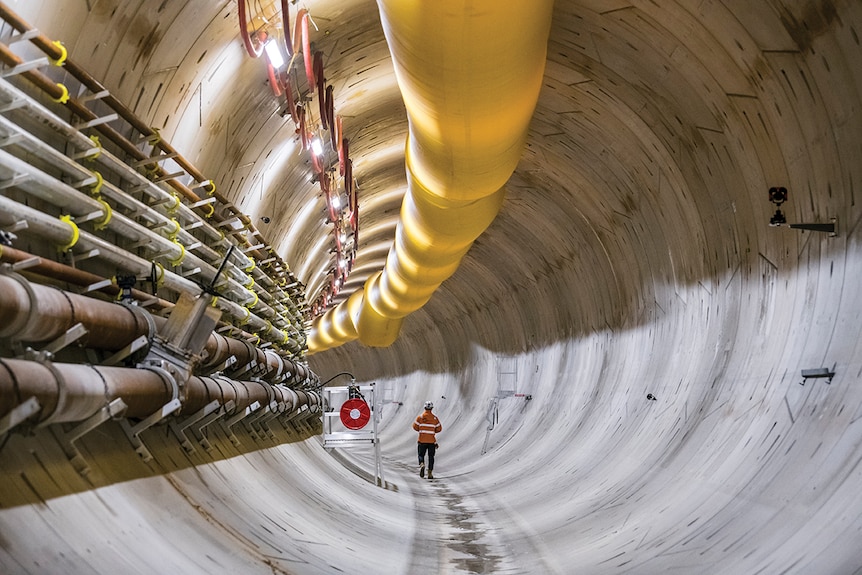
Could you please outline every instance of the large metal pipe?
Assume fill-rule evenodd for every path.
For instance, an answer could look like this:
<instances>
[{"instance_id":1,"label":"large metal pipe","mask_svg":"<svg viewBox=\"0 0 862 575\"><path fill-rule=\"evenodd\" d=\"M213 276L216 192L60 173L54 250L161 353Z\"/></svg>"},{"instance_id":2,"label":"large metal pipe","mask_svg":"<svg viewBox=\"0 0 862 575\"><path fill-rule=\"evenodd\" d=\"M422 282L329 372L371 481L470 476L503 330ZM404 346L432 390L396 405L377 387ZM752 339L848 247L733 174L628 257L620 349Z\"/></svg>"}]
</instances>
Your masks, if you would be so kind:
<instances>
[{"instance_id":1,"label":"large metal pipe","mask_svg":"<svg viewBox=\"0 0 862 575\"><path fill-rule=\"evenodd\" d=\"M126 417L139 418L149 416L171 400L173 392L171 384L154 370L71 364L49 364L17 359L0 359L0 418L26 400L34 396L39 402L42 410L35 416L36 422L45 424L81 421L94 414L113 399L120 398L127 404ZM186 384L186 396L180 414L194 413L216 398L223 404L233 399L236 413L257 402L263 406L275 401L294 410L306 405L314 407L320 404L319 394L308 391L291 391L286 388L255 381L237 381L222 377L192 377Z\"/></svg>"},{"instance_id":2,"label":"large metal pipe","mask_svg":"<svg viewBox=\"0 0 862 575\"><path fill-rule=\"evenodd\" d=\"M16 274L0 275L0 338L34 343L51 341L60 336L77 323L81 323L89 333L78 340L82 345L99 349L119 350L141 335L150 335L150 322L158 329L166 322L165 318L151 316L141 308L110 303L34 283ZM300 371L294 363L270 350L263 350L243 341L212 333L205 346L207 356L200 368L204 371L216 369L233 355L235 363L226 373L241 372L251 364L265 366L266 371L261 376L266 381L275 381L288 373L293 379Z\"/></svg>"},{"instance_id":3,"label":"large metal pipe","mask_svg":"<svg viewBox=\"0 0 862 575\"><path fill-rule=\"evenodd\" d=\"M356 339L369 346L389 346L397 337L404 317L426 303L441 283L453 274L475 239L490 225L501 207L505 184L517 165L541 87L553 4L552 0L504 2L497 0L475 0L467 10L463 0L443 0L435 2L405 2L401 0L378 0L381 18L409 121L406 157L408 184L394 243L382 272L370 277L363 288L316 320L308 339L309 352L321 351Z\"/></svg>"},{"instance_id":4,"label":"large metal pipe","mask_svg":"<svg viewBox=\"0 0 862 575\"><path fill-rule=\"evenodd\" d=\"M122 398L128 407L126 417L145 417L154 412L171 399L172 389L169 382L153 371L137 369L71 364L43 364L38 362L14 359L0 359L0 416L4 415L25 400L35 396L42 408L36 418L39 423L56 423L80 421L94 414L115 398Z\"/></svg>"},{"instance_id":5,"label":"large metal pipe","mask_svg":"<svg viewBox=\"0 0 862 575\"><path fill-rule=\"evenodd\" d=\"M109 350L119 350L141 335L148 335L150 327L144 311L138 308L101 301L30 282L23 277L0 274L0 337L25 342L45 342L55 340L76 324L81 323L89 332L78 340L82 345Z\"/></svg>"},{"instance_id":6,"label":"large metal pipe","mask_svg":"<svg viewBox=\"0 0 862 575\"><path fill-rule=\"evenodd\" d=\"M36 274L43 277L82 287L91 286L104 282L104 277L23 251L7 246L0 246L0 262L15 264L23 261L38 259L38 263L30 264L26 269L25 274ZM137 289L131 289L131 297L140 302L155 300L148 308L162 309L170 306L169 302ZM120 287L113 283L94 290L110 296L117 296L120 292Z\"/></svg>"},{"instance_id":7,"label":"large metal pipe","mask_svg":"<svg viewBox=\"0 0 862 575\"><path fill-rule=\"evenodd\" d=\"M60 336L77 323L81 323L89 332L77 341L82 345L99 349L119 350L141 335L150 336L150 323L160 329L167 319L153 316L141 308L110 303L31 282L18 274L0 275L0 338L34 343L51 341ZM234 364L225 371L229 377L233 373L243 373L249 365L265 366L265 372L260 375L265 381L274 382L285 376L294 381L301 371L295 363L270 350L263 350L244 341L212 333L205 346L206 358L200 367L202 371L218 369L232 355L235 359Z\"/></svg>"},{"instance_id":8,"label":"large metal pipe","mask_svg":"<svg viewBox=\"0 0 862 575\"><path fill-rule=\"evenodd\" d=\"M261 349L241 340L227 337L214 332L209 338L206 345L207 356L199 368L204 372L217 369L231 357L237 359L234 367L226 369L225 373L229 376L233 373L242 369L253 362L258 365L266 365L266 372L260 376L266 381L275 381L288 373L290 380L304 379L304 374L306 370L294 362L277 354L273 351Z\"/></svg>"}]
</instances>

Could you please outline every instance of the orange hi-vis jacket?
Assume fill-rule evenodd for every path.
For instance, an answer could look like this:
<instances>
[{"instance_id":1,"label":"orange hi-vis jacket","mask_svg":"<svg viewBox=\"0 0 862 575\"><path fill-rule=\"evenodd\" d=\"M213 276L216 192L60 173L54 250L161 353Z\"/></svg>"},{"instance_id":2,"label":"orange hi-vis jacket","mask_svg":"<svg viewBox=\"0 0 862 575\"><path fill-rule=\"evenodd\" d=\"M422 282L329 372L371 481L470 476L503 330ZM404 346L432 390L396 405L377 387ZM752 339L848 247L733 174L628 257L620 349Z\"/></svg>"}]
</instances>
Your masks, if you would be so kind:
<instances>
[{"instance_id":1,"label":"orange hi-vis jacket","mask_svg":"<svg viewBox=\"0 0 862 575\"><path fill-rule=\"evenodd\" d=\"M438 418L429 410L426 410L418 416L413 424L413 429L419 432L418 442L425 444L432 444L436 443L435 433L441 432L442 427Z\"/></svg>"}]
</instances>

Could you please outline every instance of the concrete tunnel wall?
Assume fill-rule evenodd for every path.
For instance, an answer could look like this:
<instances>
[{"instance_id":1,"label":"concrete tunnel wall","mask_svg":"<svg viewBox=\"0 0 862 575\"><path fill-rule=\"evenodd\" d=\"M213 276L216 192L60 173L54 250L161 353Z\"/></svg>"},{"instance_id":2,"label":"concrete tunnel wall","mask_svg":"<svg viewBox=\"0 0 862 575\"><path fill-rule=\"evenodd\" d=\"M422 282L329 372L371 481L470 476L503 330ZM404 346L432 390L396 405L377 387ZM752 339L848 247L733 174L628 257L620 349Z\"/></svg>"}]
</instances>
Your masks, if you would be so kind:
<instances>
[{"instance_id":1,"label":"concrete tunnel wall","mask_svg":"<svg viewBox=\"0 0 862 575\"><path fill-rule=\"evenodd\" d=\"M269 448L188 460L171 437L152 436L159 466L147 469L110 426L87 442L97 472L92 486L73 472L47 430L29 438L13 437L0 456L4 468L27 470L0 489L0 571L11 573L204 573L862 573L862 386L862 360L858 184L862 179L862 75L859 40L862 6L857 1L730 4L556 2L545 83L522 163L514 175L500 216L426 307L409 317L395 345L375 350L352 343L310 358L321 378L346 370L383 391L382 447L389 490L379 489L352 471L372 468L369 453L326 454L317 438L298 437ZM414 470L415 435L408 428L425 398L434 400L444 427L435 482L421 481ZM839 235L769 227L768 186L788 186L791 198L783 208L790 222L839 220ZM74 34L42 13L45 3L21 12L40 28L73 44ZM489 405L501 388L517 393L499 400L497 425L487 433ZM800 370L834 366L835 378L802 380Z\"/></svg>"}]
</instances>

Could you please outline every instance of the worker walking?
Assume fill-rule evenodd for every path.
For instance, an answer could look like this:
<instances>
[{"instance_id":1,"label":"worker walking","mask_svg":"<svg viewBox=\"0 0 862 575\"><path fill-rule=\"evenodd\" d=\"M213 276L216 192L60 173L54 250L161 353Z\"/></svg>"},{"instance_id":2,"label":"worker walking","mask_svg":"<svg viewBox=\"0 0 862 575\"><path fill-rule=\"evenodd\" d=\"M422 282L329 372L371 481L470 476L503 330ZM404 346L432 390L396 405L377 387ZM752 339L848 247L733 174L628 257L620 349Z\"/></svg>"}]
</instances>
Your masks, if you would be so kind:
<instances>
[{"instance_id":1,"label":"worker walking","mask_svg":"<svg viewBox=\"0 0 862 575\"><path fill-rule=\"evenodd\" d=\"M413 429L419 432L418 443L419 476L424 478L426 469L425 460L426 451L428 456L428 479L433 479L433 471L437 446L435 434L441 432L442 427L438 418L432 412L434 406L431 401L424 402L424 411L418 416L413 424Z\"/></svg>"}]
</instances>

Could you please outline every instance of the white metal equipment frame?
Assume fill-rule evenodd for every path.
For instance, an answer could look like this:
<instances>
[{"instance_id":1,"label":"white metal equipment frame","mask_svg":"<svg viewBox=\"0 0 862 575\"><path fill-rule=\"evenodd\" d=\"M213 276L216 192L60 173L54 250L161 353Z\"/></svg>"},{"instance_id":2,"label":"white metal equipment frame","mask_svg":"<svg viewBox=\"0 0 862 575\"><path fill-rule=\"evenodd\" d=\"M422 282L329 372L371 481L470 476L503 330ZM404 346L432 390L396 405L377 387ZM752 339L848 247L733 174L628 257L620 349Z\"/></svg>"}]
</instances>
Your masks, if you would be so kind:
<instances>
[{"instance_id":1,"label":"white metal equipment frame","mask_svg":"<svg viewBox=\"0 0 862 575\"><path fill-rule=\"evenodd\" d=\"M346 448L364 445L373 445L374 451L376 480L379 486L385 486L384 476L380 453L380 444L378 434L378 405L376 399L375 386L373 382L367 385L335 386L322 388L324 410L322 415L323 421L323 445L325 449L340 447ZM340 409L344 402L350 398L350 389L358 390L368 404L371 412L370 424L361 429L354 430L344 429L340 422Z\"/></svg>"}]
</instances>

